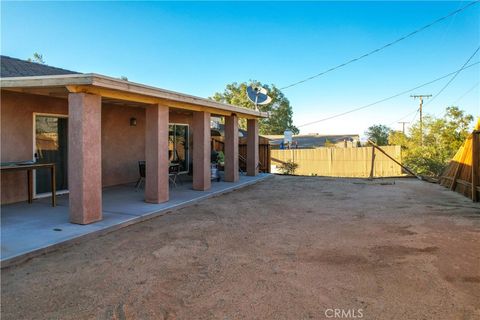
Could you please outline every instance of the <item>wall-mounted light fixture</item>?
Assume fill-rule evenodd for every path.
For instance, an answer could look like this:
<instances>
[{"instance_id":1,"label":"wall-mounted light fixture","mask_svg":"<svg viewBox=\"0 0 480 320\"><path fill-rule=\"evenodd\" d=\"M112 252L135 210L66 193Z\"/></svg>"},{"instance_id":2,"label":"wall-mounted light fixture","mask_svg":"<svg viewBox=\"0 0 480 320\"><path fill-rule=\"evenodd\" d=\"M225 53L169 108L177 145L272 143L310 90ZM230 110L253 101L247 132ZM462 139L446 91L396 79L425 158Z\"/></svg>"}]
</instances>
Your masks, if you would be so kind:
<instances>
[{"instance_id":1,"label":"wall-mounted light fixture","mask_svg":"<svg viewBox=\"0 0 480 320\"><path fill-rule=\"evenodd\" d=\"M137 126L137 119L135 117L131 117L130 120L130 126Z\"/></svg>"}]
</instances>

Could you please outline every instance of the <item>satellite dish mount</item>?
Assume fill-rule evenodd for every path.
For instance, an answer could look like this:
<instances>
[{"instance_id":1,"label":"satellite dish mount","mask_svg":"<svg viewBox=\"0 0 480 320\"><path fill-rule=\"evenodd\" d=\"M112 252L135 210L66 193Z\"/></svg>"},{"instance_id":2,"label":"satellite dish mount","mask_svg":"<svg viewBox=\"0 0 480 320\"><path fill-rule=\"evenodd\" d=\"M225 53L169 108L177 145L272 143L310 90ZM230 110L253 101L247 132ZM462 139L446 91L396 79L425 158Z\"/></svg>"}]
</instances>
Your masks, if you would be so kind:
<instances>
[{"instance_id":1,"label":"satellite dish mount","mask_svg":"<svg viewBox=\"0 0 480 320\"><path fill-rule=\"evenodd\" d=\"M265 89L265 88L257 86L251 85L247 87L247 96L251 102L253 102L255 106L255 110L258 111L258 105L265 105L271 102L272 98L266 94L269 92Z\"/></svg>"}]
</instances>

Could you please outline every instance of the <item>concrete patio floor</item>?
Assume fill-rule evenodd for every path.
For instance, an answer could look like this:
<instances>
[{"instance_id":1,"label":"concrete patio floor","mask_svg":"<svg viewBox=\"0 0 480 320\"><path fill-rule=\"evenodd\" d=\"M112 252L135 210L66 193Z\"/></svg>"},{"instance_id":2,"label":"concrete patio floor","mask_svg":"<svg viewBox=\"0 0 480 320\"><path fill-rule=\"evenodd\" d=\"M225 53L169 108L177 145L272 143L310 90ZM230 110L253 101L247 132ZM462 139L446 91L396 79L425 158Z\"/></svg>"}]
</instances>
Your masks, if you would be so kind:
<instances>
[{"instance_id":1,"label":"concrete patio floor","mask_svg":"<svg viewBox=\"0 0 480 320\"><path fill-rule=\"evenodd\" d=\"M31 204L24 202L1 206L1 258L2 267L54 249L62 245L77 241L82 238L112 231L140 221L145 220L173 209L188 205L194 202L250 185L271 176L270 174L260 174L255 177L240 175L239 181L235 183L221 181L212 183L212 188L208 191L196 191L191 188L191 182L185 181L175 187L170 187L170 199L167 203L157 204L145 203L143 190L136 191L133 185L123 185L105 188L103 192L103 220L89 225L77 225L69 222L68 205L68 195L60 195L57 199L57 206L53 208L50 204L51 197L36 200Z\"/></svg>"}]
</instances>

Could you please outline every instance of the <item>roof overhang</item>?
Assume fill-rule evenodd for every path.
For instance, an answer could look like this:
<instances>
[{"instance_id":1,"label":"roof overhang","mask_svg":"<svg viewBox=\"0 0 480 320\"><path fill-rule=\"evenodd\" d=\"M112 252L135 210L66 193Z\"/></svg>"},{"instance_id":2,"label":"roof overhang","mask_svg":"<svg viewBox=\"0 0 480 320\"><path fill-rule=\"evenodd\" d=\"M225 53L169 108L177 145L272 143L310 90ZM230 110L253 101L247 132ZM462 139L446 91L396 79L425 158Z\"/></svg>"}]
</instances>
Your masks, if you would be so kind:
<instances>
[{"instance_id":1,"label":"roof overhang","mask_svg":"<svg viewBox=\"0 0 480 320\"><path fill-rule=\"evenodd\" d=\"M269 117L267 113L214 101L209 99L203 98L167 90L132 82L91 73L92 74L79 74L63 75L22 77L0 78L0 87L5 90L38 94L47 93L51 90L64 90L65 94L72 93L86 93L95 94L107 98L144 104L161 104L173 108L209 112L216 115L228 116L235 114L240 117L252 119L257 118L264 118Z\"/></svg>"}]
</instances>

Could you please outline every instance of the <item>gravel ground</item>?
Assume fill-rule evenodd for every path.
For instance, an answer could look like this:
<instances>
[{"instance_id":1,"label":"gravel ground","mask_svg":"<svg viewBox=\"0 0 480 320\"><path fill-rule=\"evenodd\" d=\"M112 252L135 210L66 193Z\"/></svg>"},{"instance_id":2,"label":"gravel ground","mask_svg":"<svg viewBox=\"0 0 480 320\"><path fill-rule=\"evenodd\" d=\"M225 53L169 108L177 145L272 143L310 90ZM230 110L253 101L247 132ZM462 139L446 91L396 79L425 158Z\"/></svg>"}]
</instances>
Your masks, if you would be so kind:
<instances>
[{"instance_id":1,"label":"gravel ground","mask_svg":"<svg viewBox=\"0 0 480 320\"><path fill-rule=\"evenodd\" d=\"M232 193L209 199L197 204L31 260L23 264L2 270L2 319L330 319L334 317L372 319L480 319L480 206L463 197L440 186L411 179L381 180L370 182L365 180L275 176L257 184Z\"/></svg>"}]
</instances>

